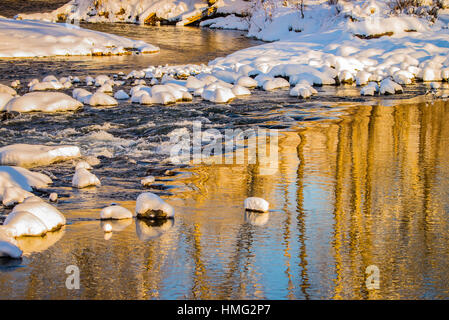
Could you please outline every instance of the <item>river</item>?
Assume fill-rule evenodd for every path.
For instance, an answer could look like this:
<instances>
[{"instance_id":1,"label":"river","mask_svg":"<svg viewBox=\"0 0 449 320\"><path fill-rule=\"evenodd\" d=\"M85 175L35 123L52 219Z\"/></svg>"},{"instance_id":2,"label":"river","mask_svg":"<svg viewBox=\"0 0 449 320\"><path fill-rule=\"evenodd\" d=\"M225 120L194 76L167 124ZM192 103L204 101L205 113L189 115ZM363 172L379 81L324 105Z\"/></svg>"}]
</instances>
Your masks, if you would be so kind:
<instances>
[{"instance_id":1,"label":"river","mask_svg":"<svg viewBox=\"0 0 449 320\"><path fill-rule=\"evenodd\" d=\"M79 145L84 154L98 157L101 163L92 170L103 181L100 188L75 190L70 187L74 163L68 162L34 169L48 174L55 180L50 190L61 194L57 208L67 216L68 226L40 238L24 238L19 240L25 254L20 262L1 261L0 270L0 298L55 299L310 299L449 298L448 272L449 159L448 102L414 98L425 91L425 85L412 86L397 100L361 99L355 86L317 88L321 94L305 102L289 97L287 91L263 92L221 106L198 100L169 106L141 106L123 102L115 108L85 108L77 112L50 114L37 113L9 115L0 122L0 146L16 143L57 144L63 143ZM148 41L161 47L161 53L155 55L115 57L68 57L49 59L17 59L0 61L0 81L23 80L54 74L58 76L109 74L163 64L205 63L214 58L261 42L245 38L241 32L169 27L153 27L105 24L87 27ZM260 163L175 166L169 163L169 137L177 132L190 132L195 123L222 133L227 129L272 129L279 135L278 161L271 174L264 174ZM133 220L112 223L113 234L105 234L98 219L100 209L113 201L133 210L137 195L143 191L139 179L149 174L156 175L157 181L149 190L162 196L176 208L176 220L161 223ZM261 215L247 214L242 209L242 201L249 196L261 196L270 202L271 212ZM67 290L65 269L69 264L80 267L81 290ZM375 265L380 273L380 289L367 290L365 268ZM1 208L0 216L9 212Z\"/></svg>"}]
</instances>

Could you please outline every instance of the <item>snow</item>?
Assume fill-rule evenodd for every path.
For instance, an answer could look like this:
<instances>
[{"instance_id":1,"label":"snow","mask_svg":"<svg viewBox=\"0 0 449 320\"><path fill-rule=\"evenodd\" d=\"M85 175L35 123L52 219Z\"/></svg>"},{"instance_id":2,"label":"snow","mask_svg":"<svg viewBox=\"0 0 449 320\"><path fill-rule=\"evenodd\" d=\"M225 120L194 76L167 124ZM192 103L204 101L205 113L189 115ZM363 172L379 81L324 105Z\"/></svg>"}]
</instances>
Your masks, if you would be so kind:
<instances>
[{"instance_id":1,"label":"snow","mask_svg":"<svg viewBox=\"0 0 449 320\"><path fill-rule=\"evenodd\" d=\"M133 218L133 213L127 209L121 206L117 205L113 205L102 209L100 213L100 219L104 220L111 219L116 220ZM112 232L112 227L111 230Z\"/></svg>"},{"instance_id":2,"label":"snow","mask_svg":"<svg viewBox=\"0 0 449 320\"><path fill-rule=\"evenodd\" d=\"M21 257L23 253L17 245L17 243L13 238L8 235L5 227L0 226L0 258L6 258L17 259Z\"/></svg>"},{"instance_id":3,"label":"snow","mask_svg":"<svg viewBox=\"0 0 449 320\"><path fill-rule=\"evenodd\" d=\"M141 181L142 186L148 186L155 182L155 177L153 176L148 176L144 178Z\"/></svg>"},{"instance_id":4,"label":"snow","mask_svg":"<svg viewBox=\"0 0 449 320\"><path fill-rule=\"evenodd\" d=\"M15 212L20 212L24 211L30 213L42 221L46 228L46 232L56 230L62 226L66 224L66 219L64 215L58 210L53 206L45 202L39 198L35 196L28 198L22 203L15 206L13 210L5 221L5 225L10 215Z\"/></svg>"},{"instance_id":5,"label":"snow","mask_svg":"<svg viewBox=\"0 0 449 320\"><path fill-rule=\"evenodd\" d=\"M0 93L5 93L13 96L17 94L15 90L12 88L8 86L1 84L0 85Z\"/></svg>"},{"instance_id":6,"label":"snow","mask_svg":"<svg viewBox=\"0 0 449 320\"><path fill-rule=\"evenodd\" d=\"M32 92L19 97L13 98L4 106L3 110L9 112L13 111L20 112L31 112L36 111L49 112L72 111L76 110L84 105L80 102L63 93L55 92Z\"/></svg>"},{"instance_id":7,"label":"snow","mask_svg":"<svg viewBox=\"0 0 449 320\"><path fill-rule=\"evenodd\" d=\"M118 91L114 94L114 98L118 100L126 100L130 98L130 97L124 90L120 90Z\"/></svg>"},{"instance_id":8,"label":"snow","mask_svg":"<svg viewBox=\"0 0 449 320\"><path fill-rule=\"evenodd\" d=\"M315 94L317 94L317 90L315 89L307 83L298 83L295 87L290 90L290 96L300 97L303 98L307 98Z\"/></svg>"},{"instance_id":9,"label":"snow","mask_svg":"<svg viewBox=\"0 0 449 320\"><path fill-rule=\"evenodd\" d=\"M221 86L217 86L213 84L205 88L201 95L201 97L205 100L207 100L216 103L226 103L230 101L236 97L232 90L228 88Z\"/></svg>"},{"instance_id":10,"label":"snow","mask_svg":"<svg viewBox=\"0 0 449 320\"><path fill-rule=\"evenodd\" d=\"M158 196L153 193L147 192L139 195L136 201L136 207L135 211L137 215L137 217L142 218L149 218L153 219L162 218L174 218L174 208L163 200Z\"/></svg>"},{"instance_id":11,"label":"snow","mask_svg":"<svg viewBox=\"0 0 449 320\"><path fill-rule=\"evenodd\" d=\"M6 258L5 257L13 259L19 259L22 255L22 251L15 245L10 242L0 240L0 257Z\"/></svg>"},{"instance_id":12,"label":"snow","mask_svg":"<svg viewBox=\"0 0 449 320\"><path fill-rule=\"evenodd\" d=\"M101 184L100 180L93 174L84 168L79 168L77 169L76 169L75 173L72 179L72 186L79 189L88 187L93 186L100 186Z\"/></svg>"},{"instance_id":13,"label":"snow","mask_svg":"<svg viewBox=\"0 0 449 320\"><path fill-rule=\"evenodd\" d=\"M102 92L97 92L89 96L85 96L84 99L85 103L90 105L93 106L114 106L118 105L118 102L111 96Z\"/></svg>"},{"instance_id":14,"label":"snow","mask_svg":"<svg viewBox=\"0 0 449 320\"><path fill-rule=\"evenodd\" d=\"M13 96L7 93L0 93L0 112L5 110L4 109L5 105L12 99L13 99Z\"/></svg>"},{"instance_id":15,"label":"snow","mask_svg":"<svg viewBox=\"0 0 449 320\"><path fill-rule=\"evenodd\" d=\"M133 48L141 53L158 52L159 48L146 43L142 41L136 41L118 36L85 29L69 24L59 24L47 22L26 20L16 20L0 18L0 57L6 58L21 57L66 56L69 55L118 55L130 53L124 48Z\"/></svg>"},{"instance_id":16,"label":"snow","mask_svg":"<svg viewBox=\"0 0 449 320\"><path fill-rule=\"evenodd\" d=\"M255 197L248 197L250 198L246 198L244 202L244 206L245 210L253 211L258 212L267 212L269 208L269 203L265 200L261 198Z\"/></svg>"},{"instance_id":17,"label":"snow","mask_svg":"<svg viewBox=\"0 0 449 320\"><path fill-rule=\"evenodd\" d=\"M79 147L67 145L53 146L21 144L15 144L0 148L0 165L5 165L25 167L29 167L47 165L55 162L67 160L80 157L81 156Z\"/></svg>"},{"instance_id":18,"label":"snow","mask_svg":"<svg viewBox=\"0 0 449 320\"><path fill-rule=\"evenodd\" d=\"M43 221L33 214L29 212L25 211L19 211L15 210L9 214L3 224L8 230L10 235L14 237L29 236L42 236L48 231L46 226Z\"/></svg>"},{"instance_id":19,"label":"snow","mask_svg":"<svg viewBox=\"0 0 449 320\"><path fill-rule=\"evenodd\" d=\"M81 161L77 163L75 167L75 170L82 169L91 170L92 168L92 167L88 162L84 161Z\"/></svg>"},{"instance_id":20,"label":"snow","mask_svg":"<svg viewBox=\"0 0 449 320\"><path fill-rule=\"evenodd\" d=\"M36 188L44 188L53 182L48 176L41 173L33 172L23 168L19 167L0 166L0 199L4 206L11 206L17 203L23 202L25 198L33 195L29 192Z\"/></svg>"}]
</instances>

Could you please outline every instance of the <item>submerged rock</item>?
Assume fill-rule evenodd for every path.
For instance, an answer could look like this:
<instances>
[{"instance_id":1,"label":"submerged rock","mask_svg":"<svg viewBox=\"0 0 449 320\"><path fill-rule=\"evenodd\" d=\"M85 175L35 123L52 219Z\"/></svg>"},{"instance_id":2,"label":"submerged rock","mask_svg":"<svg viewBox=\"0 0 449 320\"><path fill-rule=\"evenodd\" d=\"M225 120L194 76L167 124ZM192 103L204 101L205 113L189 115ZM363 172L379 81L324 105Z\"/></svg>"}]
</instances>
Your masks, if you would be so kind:
<instances>
[{"instance_id":1,"label":"submerged rock","mask_svg":"<svg viewBox=\"0 0 449 320\"><path fill-rule=\"evenodd\" d=\"M174 208L159 197L155 194L148 192L139 195L137 199L135 212L138 218L161 219L174 218Z\"/></svg>"}]
</instances>

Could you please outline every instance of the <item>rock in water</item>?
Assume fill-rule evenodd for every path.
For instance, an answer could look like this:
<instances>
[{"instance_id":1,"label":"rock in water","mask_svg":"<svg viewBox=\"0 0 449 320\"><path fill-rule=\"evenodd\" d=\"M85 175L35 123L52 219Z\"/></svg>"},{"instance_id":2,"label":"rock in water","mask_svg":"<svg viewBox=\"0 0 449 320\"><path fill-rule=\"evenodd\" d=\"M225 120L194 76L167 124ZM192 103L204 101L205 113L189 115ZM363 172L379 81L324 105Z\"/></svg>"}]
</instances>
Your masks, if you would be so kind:
<instances>
[{"instance_id":1,"label":"rock in water","mask_svg":"<svg viewBox=\"0 0 449 320\"><path fill-rule=\"evenodd\" d=\"M269 203L265 200L261 198L255 197L250 197L246 199L245 198L244 204L245 210L259 212L267 212L269 208Z\"/></svg>"},{"instance_id":2,"label":"rock in water","mask_svg":"<svg viewBox=\"0 0 449 320\"><path fill-rule=\"evenodd\" d=\"M116 220L133 218L133 213L127 209L121 206L116 205L112 205L102 209L100 213L100 219L103 220L111 219Z\"/></svg>"},{"instance_id":3,"label":"rock in water","mask_svg":"<svg viewBox=\"0 0 449 320\"><path fill-rule=\"evenodd\" d=\"M148 186L155 182L155 177L153 176L148 176L146 177L141 180L141 184L144 186Z\"/></svg>"},{"instance_id":4,"label":"rock in water","mask_svg":"<svg viewBox=\"0 0 449 320\"><path fill-rule=\"evenodd\" d=\"M161 219L174 218L174 208L159 197L155 194L148 192L139 195L137 199L135 212L136 212L138 218Z\"/></svg>"}]
</instances>

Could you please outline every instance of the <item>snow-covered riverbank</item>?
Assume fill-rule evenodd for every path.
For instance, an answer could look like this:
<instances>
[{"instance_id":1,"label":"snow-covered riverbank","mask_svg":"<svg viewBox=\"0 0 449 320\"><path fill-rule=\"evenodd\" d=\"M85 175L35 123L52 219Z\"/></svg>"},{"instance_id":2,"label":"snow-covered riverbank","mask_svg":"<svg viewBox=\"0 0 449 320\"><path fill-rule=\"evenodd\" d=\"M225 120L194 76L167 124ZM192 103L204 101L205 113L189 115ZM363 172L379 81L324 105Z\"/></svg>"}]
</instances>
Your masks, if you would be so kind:
<instances>
[{"instance_id":1,"label":"snow-covered riverbank","mask_svg":"<svg viewBox=\"0 0 449 320\"><path fill-rule=\"evenodd\" d=\"M73 25L36 21L25 21L0 18L0 58L33 57L56 56L81 55L118 55L129 54L133 52L146 53L151 53L158 52L159 48L141 41L137 41L114 35L84 29Z\"/></svg>"}]
</instances>

